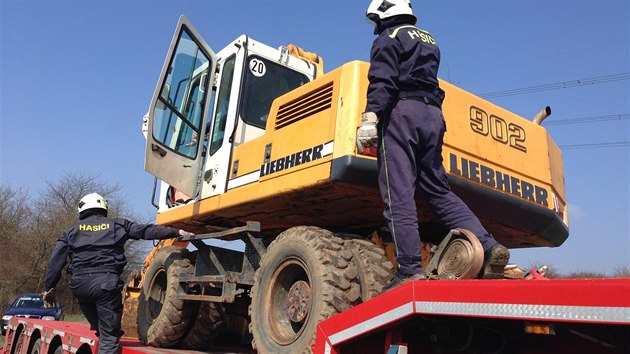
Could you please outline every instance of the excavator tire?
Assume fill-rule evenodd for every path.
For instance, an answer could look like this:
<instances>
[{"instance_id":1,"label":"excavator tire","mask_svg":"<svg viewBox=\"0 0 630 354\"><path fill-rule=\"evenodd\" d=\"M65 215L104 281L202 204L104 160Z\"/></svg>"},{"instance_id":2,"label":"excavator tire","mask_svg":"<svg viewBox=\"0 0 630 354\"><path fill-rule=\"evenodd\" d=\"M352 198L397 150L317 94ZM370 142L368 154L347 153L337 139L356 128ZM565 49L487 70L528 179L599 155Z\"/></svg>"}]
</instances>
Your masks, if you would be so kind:
<instances>
[{"instance_id":1,"label":"excavator tire","mask_svg":"<svg viewBox=\"0 0 630 354\"><path fill-rule=\"evenodd\" d=\"M226 313L220 332L219 336L214 343L219 346L248 347L251 345L252 337L249 331L249 317L246 315Z\"/></svg>"},{"instance_id":2,"label":"excavator tire","mask_svg":"<svg viewBox=\"0 0 630 354\"><path fill-rule=\"evenodd\" d=\"M315 339L316 327L319 322L345 310L360 302L360 289L357 270L352 260L352 253L344 247L344 241L330 232L316 227L299 226L284 231L270 244L260 263L260 267L256 272L251 294L252 301L248 311L251 318L250 331L253 337L252 346L260 354L278 354L287 353L294 354L311 353L311 346Z\"/></svg>"},{"instance_id":3,"label":"excavator tire","mask_svg":"<svg viewBox=\"0 0 630 354\"><path fill-rule=\"evenodd\" d=\"M157 347L168 347L175 346L186 333L193 321L197 308L197 304L183 300L177 297L185 292L180 282L180 278L194 275L194 267L189 257L189 253L186 249L175 246L169 246L161 248L153 259L145 274L145 278L139 298L137 324L139 339L145 344Z\"/></svg>"},{"instance_id":4,"label":"excavator tire","mask_svg":"<svg viewBox=\"0 0 630 354\"><path fill-rule=\"evenodd\" d=\"M391 279L393 275L394 269L393 265L387 258L384 250L369 240L361 239L345 239L346 248L352 252L354 262L357 268L361 289L361 300L364 302L380 294L383 288Z\"/></svg>"},{"instance_id":5,"label":"excavator tire","mask_svg":"<svg viewBox=\"0 0 630 354\"><path fill-rule=\"evenodd\" d=\"M189 331L180 342L181 347L192 349L203 349L213 344L223 323L224 313L225 313L223 304L215 302L204 302L200 304L198 312L193 324Z\"/></svg>"}]
</instances>

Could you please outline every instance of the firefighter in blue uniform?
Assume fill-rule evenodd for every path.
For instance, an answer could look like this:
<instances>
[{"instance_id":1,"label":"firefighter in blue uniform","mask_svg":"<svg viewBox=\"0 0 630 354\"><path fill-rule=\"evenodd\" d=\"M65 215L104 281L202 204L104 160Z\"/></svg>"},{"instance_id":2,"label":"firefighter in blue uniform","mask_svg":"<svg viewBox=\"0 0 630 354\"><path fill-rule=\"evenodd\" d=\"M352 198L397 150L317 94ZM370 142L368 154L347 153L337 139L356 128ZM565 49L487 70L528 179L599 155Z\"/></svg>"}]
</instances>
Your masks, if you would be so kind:
<instances>
[{"instance_id":1,"label":"firefighter in blue uniform","mask_svg":"<svg viewBox=\"0 0 630 354\"><path fill-rule=\"evenodd\" d=\"M372 0L365 15L375 23L376 38L371 48L367 104L358 133L359 146L378 145L379 190L386 205L384 214L395 243L396 257L399 267L393 279L383 290L388 290L410 280L425 279L421 261L421 245L414 194L417 188L434 212L446 227L468 229L476 235L484 249L484 262L480 277L497 278L502 276L503 270L509 259L509 250L498 243L485 229L464 202L451 191L442 162L442 143L446 128L441 109L441 105L445 95L439 86L437 75L440 59L440 53L436 41L428 32L415 27L416 20L409 0Z\"/></svg>"},{"instance_id":2,"label":"firefighter in blue uniform","mask_svg":"<svg viewBox=\"0 0 630 354\"><path fill-rule=\"evenodd\" d=\"M60 279L62 270L70 257L70 264L67 271L70 275L69 285L92 329L96 331L99 341L98 354L112 354L120 352L122 306L122 293L123 285L120 276L127 262L124 253L124 245L128 239L162 239L193 235L186 231L163 226L148 224L138 224L122 218L108 218L108 202L96 192L83 197L78 206L79 222L64 232L57 242L49 261L45 277L45 287L44 298L46 302L54 301L54 289Z\"/></svg>"}]
</instances>

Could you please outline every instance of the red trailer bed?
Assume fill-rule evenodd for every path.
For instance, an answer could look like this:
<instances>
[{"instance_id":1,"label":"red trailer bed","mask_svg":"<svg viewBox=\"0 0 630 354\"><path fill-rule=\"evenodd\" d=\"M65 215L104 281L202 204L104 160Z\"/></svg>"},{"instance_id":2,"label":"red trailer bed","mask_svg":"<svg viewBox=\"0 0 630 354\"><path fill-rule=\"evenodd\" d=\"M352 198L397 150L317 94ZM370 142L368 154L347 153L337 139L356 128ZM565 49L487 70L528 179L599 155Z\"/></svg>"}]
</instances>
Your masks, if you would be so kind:
<instances>
[{"instance_id":1,"label":"red trailer bed","mask_svg":"<svg viewBox=\"0 0 630 354\"><path fill-rule=\"evenodd\" d=\"M501 353L630 353L630 279L581 279L577 280L471 280L449 281L416 281L399 287L322 322L318 326L313 352L331 354L488 352ZM19 318L11 318L1 354L48 353L53 354L70 353L85 354L96 353L98 339L86 324ZM181 349L163 349L144 346L135 339L122 339L123 354L171 353L184 354L213 353L254 353L245 349L222 348L203 352Z\"/></svg>"}]
</instances>

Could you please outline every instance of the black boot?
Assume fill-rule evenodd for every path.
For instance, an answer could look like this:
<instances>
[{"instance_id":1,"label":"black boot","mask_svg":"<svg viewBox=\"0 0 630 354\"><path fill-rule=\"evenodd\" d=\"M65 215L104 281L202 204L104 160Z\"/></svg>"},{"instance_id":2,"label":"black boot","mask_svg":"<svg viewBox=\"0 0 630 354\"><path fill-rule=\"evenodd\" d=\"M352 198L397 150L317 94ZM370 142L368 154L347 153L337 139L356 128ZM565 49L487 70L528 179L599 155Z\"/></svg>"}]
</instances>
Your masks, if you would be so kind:
<instances>
[{"instance_id":1,"label":"black boot","mask_svg":"<svg viewBox=\"0 0 630 354\"><path fill-rule=\"evenodd\" d=\"M503 277L504 269L508 262L510 257L510 253L507 248L500 244L496 244L489 249L484 253L484 262L481 271L480 278L491 279L502 279Z\"/></svg>"},{"instance_id":2,"label":"black boot","mask_svg":"<svg viewBox=\"0 0 630 354\"><path fill-rule=\"evenodd\" d=\"M386 292L387 291L395 288L408 282L416 280L427 280L428 278L423 274L417 274L409 275L396 272L393 277L388 284L383 287L382 292Z\"/></svg>"}]
</instances>

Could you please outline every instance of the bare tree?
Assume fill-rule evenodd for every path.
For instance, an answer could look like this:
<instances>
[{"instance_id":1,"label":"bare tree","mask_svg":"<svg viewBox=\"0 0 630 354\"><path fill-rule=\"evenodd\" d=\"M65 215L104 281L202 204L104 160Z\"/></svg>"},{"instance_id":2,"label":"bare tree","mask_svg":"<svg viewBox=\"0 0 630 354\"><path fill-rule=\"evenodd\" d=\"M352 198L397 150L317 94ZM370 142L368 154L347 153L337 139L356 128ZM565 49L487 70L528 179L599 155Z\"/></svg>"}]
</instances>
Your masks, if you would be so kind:
<instances>
[{"instance_id":1,"label":"bare tree","mask_svg":"<svg viewBox=\"0 0 630 354\"><path fill-rule=\"evenodd\" d=\"M630 267L626 266L624 266L615 270L613 274L613 277L618 278L630 278Z\"/></svg>"},{"instance_id":2,"label":"bare tree","mask_svg":"<svg viewBox=\"0 0 630 354\"><path fill-rule=\"evenodd\" d=\"M57 240L68 227L77 222L78 218L77 204L84 195L94 192L101 194L110 201L109 215L115 217L120 216L132 220L137 219L128 208L124 200L119 194L122 189L118 184L107 184L99 181L98 176L92 176L76 174L67 174L55 181L46 181L46 189L34 200L20 189L14 189L7 186L0 186L0 243L2 241L0 269L0 304L6 304L19 294L29 292L41 292L43 288L43 278L49 258ZM60 301L68 306L69 313L79 311L67 286L58 286ZM138 263L141 256L129 241L127 248L133 248L126 254L130 263ZM67 281L64 273L60 285Z\"/></svg>"},{"instance_id":3,"label":"bare tree","mask_svg":"<svg viewBox=\"0 0 630 354\"><path fill-rule=\"evenodd\" d=\"M29 198L28 194L21 189L14 189L8 186L0 186L0 237L6 235L13 234L20 229L30 211L27 205Z\"/></svg>"},{"instance_id":4,"label":"bare tree","mask_svg":"<svg viewBox=\"0 0 630 354\"><path fill-rule=\"evenodd\" d=\"M4 305L13 300L16 292L21 292L21 286L25 285L21 281L24 269L24 264L29 250L26 229L33 211L28 207L30 198L27 193L21 189L17 189L7 186L0 186L0 242L2 245L1 249L0 276L0 304Z\"/></svg>"}]
</instances>

